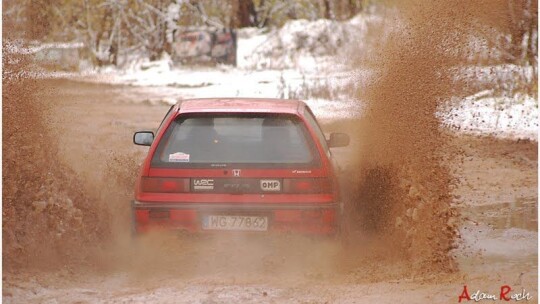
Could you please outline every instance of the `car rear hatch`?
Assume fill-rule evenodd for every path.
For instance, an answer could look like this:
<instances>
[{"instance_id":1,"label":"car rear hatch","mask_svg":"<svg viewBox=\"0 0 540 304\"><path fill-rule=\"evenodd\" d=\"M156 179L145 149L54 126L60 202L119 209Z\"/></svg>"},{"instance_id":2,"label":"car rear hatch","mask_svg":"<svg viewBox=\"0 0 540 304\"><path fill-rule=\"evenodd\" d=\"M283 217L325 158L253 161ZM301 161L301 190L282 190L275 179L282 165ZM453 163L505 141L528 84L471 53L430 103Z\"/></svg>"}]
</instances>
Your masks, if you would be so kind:
<instances>
[{"instance_id":1,"label":"car rear hatch","mask_svg":"<svg viewBox=\"0 0 540 304\"><path fill-rule=\"evenodd\" d=\"M198 114L181 115L169 126L154 153L148 175L141 178L139 201L147 202L149 206L188 212L195 211L192 215L202 221L211 219L215 215L229 215L264 216L270 218L273 223L290 221L308 216L322 218L325 212L335 207L333 186L333 180L322 160L317 146L303 122L298 116L289 114L272 114L256 113L250 114L228 113L207 115Z\"/></svg>"}]
</instances>

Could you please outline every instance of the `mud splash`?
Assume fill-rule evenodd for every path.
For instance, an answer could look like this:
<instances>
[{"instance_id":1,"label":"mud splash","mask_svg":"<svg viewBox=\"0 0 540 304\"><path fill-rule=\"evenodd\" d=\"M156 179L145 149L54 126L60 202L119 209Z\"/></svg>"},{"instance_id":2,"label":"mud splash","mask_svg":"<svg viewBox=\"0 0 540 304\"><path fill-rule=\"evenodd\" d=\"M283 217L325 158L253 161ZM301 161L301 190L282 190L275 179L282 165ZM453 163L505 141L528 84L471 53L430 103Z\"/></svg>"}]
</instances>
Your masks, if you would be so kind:
<instances>
[{"instance_id":1,"label":"mud splash","mask_svg":"<svg viewBox=\"0 0 540 304\"><path fill-rule=\"evenodd\" d=\"M7 272L22 268L57 269L62 266L68 267L74 263L79 265L87 263L95 248L100 246L99 239L107 238L109 233L107 214L100 212L95 199L83 190L81 181L77 177L75 173L59 161L56 140L47 125L49 107L41 102L38 95L41 89L34 80L12 77L18 71L22 71L24 58L11 58L4 61L2 105L3 113L3 203L3 266ZM15 62L15 67L5 63L11 59ZM97 221L98 215L101 220Z\"/></svg>"},{"instance_id":2,"label":"mud splash","mask_svg":"<svg viewBox=\"0 0 540 304\"><path fill-rule=\"evenodd\" d=\"M92 247L102 247L94 261L108 271L163 272L177 275L183 268L189 275L231 273L243 277L253 273L294 274L324 268L323 276L340 267L347 271L357 267L367 280L381 280L410 274L410 268L392 268L380 274L387 258L403 261L403 252L415 272L452 271L457 269L450 253L456 242L458 217L451 204L452 175L446 164L453 152L435 114L439 105L451 96L459 96L465 87L451 75L450 69L462 64L465 53L460 47L465 39L471 16L481 13L487 2L470 3L465 1L449 4L445 2L404 1L392 5L382 36L359 61L362 67L370 68L375 74L357 95L359 99L367 102L366 118L356 124L360 145L353 188L350 192L354 227L374 234L354 239L353 249L344 254L336 251L334 247L314 245L307 240L286 239L262 241L233 238L228 243L220 240L186 240L174 245L176 238L152 236L138 247L133 247L129 233L129 202L141 153L130 154L130 150L119 144L112 148L126 152L121 156L99 152L86 165L106 169L102 179L84 181L84 186L58 159L55 143L47 131L48 120L36 95L43 93L29 81L5 85L4 92L4 249L4 262L13 266L40 262L44 265L60 265L74 258L81 259L96 252ZM321 254L303 264L305 256L322 248ZM31 252L41 252L38 258Z\"/></svg>"},{"instance_id":3,"label":"mud splash","mask_svg":"<svg viewBox=\"0 0 540 304\"><path fill-rule=\"evenodd\" d=\"M441 104L467 93L468 86L454 74L455 68L462 66L469 56L467 52L469 37L476 34L474 23L493 12L484 10L487 3L463 1L449 3L445 1L398 1L389 6L385 26L379 32L371 50L358 59L360 66L372 70L373 76L357 94L358 98L367 103L365 117L356 125L360 146L357 161L359 175L356 188L353 192L351 211L353 225L380 234L392 251L403 252L415 272L452 272L458 268L451 254L459 237L458 232L459 214L452 204L453 199L452 192L455 182L449 166L449 160L456 160L459 156L459 150L451 146L448 135L442 129L436 114Z\"/></svg>"}]
</instances>

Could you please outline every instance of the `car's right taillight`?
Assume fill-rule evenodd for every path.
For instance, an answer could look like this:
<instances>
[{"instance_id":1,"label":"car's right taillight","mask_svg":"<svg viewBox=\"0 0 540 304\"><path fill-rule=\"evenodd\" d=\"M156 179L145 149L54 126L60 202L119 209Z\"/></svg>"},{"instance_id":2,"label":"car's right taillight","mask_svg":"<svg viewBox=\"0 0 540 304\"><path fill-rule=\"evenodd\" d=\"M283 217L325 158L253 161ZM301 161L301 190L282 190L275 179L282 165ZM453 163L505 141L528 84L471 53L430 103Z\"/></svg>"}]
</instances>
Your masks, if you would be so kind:
<instances>
[{"instance_id":1,"label":"car's right taillight","mask_svg":"<svg viewBox=\"0 0 540 304\"><path fill-rule=\"evenodd\" d=\"M190 184L189 179L181 178L173 178L151 177L143 177L141 180L141 188L142 192L167 193L173 193L190 192Z\"/></svg>"},{"instance_id":2,"label":"car's right taillight","mask_svg":"<svg viewBox=\"0 0 540 304\"><path fill-rule=\"evenodd\" d=\"M300 178L296 179L284 179L284 192L287 193L311 194L316 193L332 193L333 189L331 179L327 178Z\"/></svg>"}]
</instances>

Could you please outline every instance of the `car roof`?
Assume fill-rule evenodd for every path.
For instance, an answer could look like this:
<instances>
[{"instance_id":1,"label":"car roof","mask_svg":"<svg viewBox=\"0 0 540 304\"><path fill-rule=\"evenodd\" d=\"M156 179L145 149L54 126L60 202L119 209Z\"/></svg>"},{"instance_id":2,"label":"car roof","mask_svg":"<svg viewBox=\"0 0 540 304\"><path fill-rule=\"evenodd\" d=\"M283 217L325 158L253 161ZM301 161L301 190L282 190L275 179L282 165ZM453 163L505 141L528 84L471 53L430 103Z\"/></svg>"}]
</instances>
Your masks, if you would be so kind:
<instances>
[{"instance_id":1,"label":"car roof","mask_svg":"<svg viewBox=\"0 0 540 304\"><path fill-rule=\"evenodd\" d=\"M302 113L301 109L306 106L304 101L283 99L263 98L204 98L200 99L196 99L182 100L177 103L178 109L180 113L219 113L228 112L251 113L272 113L295 114L300 114Z\"/></svg>"}]
</instances>

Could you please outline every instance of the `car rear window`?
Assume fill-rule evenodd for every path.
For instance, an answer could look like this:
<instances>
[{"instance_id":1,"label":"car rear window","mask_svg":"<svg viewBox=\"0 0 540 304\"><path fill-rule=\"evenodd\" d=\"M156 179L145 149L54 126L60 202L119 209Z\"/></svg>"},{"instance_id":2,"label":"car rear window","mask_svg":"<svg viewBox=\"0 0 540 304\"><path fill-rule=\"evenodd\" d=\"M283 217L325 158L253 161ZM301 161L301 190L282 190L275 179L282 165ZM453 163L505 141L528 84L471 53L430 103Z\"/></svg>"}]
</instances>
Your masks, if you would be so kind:
<instances>
[{"instance_id":1,"label":"car rear window","mask_svg":"<svg viewBox=\"0 0 540 304\"><path fill-rule=\"evenodd\" d=\"M315 166L319 164L319 158L314 145L302 121L293 115L258 114L254 115L230 114L226 115L196 115L180 116L169 126L159 144L151 164L158 167L226 167L230 166L241 167L274 167Z\"/></svg>"}]
</instances>

